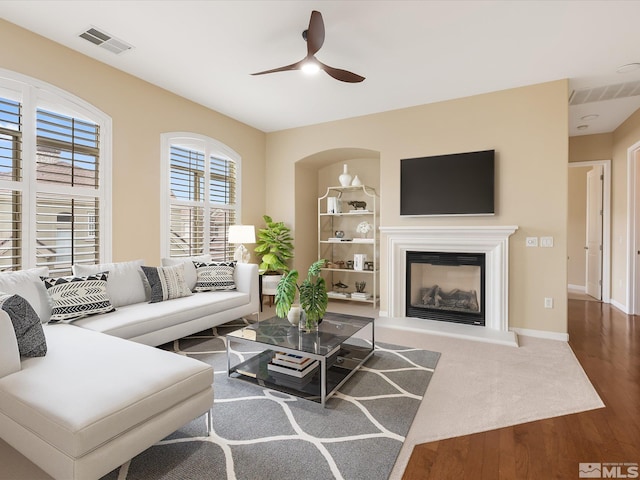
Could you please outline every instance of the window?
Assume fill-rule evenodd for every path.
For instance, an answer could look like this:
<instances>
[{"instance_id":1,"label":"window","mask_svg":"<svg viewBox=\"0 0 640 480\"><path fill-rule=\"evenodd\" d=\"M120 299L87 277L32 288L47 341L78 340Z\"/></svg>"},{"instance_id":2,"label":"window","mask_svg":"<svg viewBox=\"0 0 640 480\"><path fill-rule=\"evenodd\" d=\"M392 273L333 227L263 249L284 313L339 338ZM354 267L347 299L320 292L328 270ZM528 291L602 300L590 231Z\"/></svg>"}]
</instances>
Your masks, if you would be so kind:
<instances>
[{"instance_id":1,"label":"window","mask_svg":"<svg viewBox=\"0 0 640 480\"><path fill-rule=\"evenodd\" d=\"M237 176L239 168L239 158L238 154L216 140L194 134L177 133L162 135L163 173L163 180L165 204L163 211L163 240L162 253L163 257L182 257L209 254L216 260L230 260L233 256L233 247L228 242L228 227L236 223L239 216Z\"/></svg>"},{"instance_id":2,"label":"window","mask_svg":"<svg viewBox=\"0 0 640 480\"><path fill-rule=\"evenodd\" d=\"M14 270L46 265L52 274L62 275L71 273L71 265L79 263L102 263L110 260L110 220L105 208L110 196L109 176L106 167L110 166L110 118L76 97L38 81L0 70L0 270Z\"/></svg>"}]
</instances>

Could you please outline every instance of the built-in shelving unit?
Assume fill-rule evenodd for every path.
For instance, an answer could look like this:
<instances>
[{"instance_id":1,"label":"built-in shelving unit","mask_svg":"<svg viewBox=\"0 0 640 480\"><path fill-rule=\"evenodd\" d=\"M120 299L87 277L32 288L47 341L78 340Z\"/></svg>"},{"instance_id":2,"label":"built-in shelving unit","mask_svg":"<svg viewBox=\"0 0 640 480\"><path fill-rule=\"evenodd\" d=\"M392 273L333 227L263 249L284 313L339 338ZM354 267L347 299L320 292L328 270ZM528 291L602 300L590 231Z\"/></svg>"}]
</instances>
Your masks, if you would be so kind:
<instances>
[{"instance_id":1,"label":"built-in shelving unit","mask_svg":"<svg viewBox=\"0 0 640 480\"><path fill-rule=\"evenodd\" d=\"M379 300L379 243L378 224L379 220L378 203L378 196L374 188L365 185L328 187L324 195L318 198L318 258L324 258L329 262L323 270L330 300L342 300L369 303L376 307ZM366 282L365 296L358 295L355 282ZM358 232L358 225L370 224L370 231L363 233ZM356 259L357 255L365 255L367 259L360 262ZM358 202L351 205L347 202ZM339 232L344 233L341 238Z\"/></svg>"}]
</instances>

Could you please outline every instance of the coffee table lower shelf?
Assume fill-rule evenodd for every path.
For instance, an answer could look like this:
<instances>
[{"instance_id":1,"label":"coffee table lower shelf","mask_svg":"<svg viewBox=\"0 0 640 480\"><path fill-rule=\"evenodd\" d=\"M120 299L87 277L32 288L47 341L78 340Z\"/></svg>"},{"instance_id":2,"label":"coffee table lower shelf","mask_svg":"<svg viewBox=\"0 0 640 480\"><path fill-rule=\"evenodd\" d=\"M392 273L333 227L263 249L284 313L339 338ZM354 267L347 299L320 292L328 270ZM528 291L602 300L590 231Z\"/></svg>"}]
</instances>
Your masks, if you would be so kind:
<instances>
[{"instance_id":1,"label":"coffee table lower shelf","mask_svg":"<svg viewBox=\"0 0 640 480\"><path fill-rule=\"evenodd\" d=\"M267 366L275 354L275 350L266 350L234 366L230 366L229 377L239 379L278 391L286 393L309 400L324 404L327 399L350 378L373 353L373 347L345 344L337 352L326 360L326 397L322 399L321 374L322 362L311 372L302 378L270 371Z\"/></svg>"}]
</instances>

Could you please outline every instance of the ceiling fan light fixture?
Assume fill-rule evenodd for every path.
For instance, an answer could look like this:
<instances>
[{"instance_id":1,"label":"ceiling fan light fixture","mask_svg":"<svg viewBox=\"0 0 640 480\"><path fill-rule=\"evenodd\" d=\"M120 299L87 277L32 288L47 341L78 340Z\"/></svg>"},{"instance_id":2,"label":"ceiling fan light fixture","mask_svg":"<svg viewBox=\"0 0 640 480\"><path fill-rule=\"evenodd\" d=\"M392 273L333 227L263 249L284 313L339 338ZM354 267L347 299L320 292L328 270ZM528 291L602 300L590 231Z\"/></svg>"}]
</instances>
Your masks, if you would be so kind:
<instances>
[{"instance_id":1,"label":"ceiling fan light fixture","mask_svg":"<svg viewBox=\"0 0 640 480\"><path fill-rule=\"evenodd\" d=\"M305 74L309 75L313 75L317 74L320 70L320 67L317 62L311 61L306 61L302 64L301 69Z\"/></svg>"}]
</instances>

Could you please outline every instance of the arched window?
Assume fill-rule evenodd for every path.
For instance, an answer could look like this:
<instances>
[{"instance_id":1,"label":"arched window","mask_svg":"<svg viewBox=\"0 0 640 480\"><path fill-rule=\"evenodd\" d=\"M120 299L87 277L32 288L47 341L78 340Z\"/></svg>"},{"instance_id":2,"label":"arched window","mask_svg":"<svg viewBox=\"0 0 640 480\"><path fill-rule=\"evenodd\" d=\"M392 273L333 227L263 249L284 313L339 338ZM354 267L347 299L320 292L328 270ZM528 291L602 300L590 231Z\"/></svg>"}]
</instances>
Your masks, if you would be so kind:
<instances>
[{"instance_id":1,"label":"arched window","mask_svg":"<svg viewBox=\"0 0 640 480\"><path fill-rule=\"evenodd\" d=\"M0 69L0 270L14 270L39 266L48 266L52 274L69 274L74 263L94 264L111 261L111 230L110 215L107 211L111 194L110 176L111 164L111 118L86 102L64 91L40 81L12 72Z\"/></svg>"},{"instance_id":2,"label":"arched window","mask_svg":"<svg viewBox=\"0 0 640 480\"><path fill-rule=\"evenodd\" d=\"M233 249L228 242L228 228L239 220L239 194L237 180L240 168L240 155L219 141L201 135L181 132L162 134L162 179L164 203L162 210L162 257L178 257L210 254L215 260L227 260L233 258Z\"/></svg>"}]
</instances>

